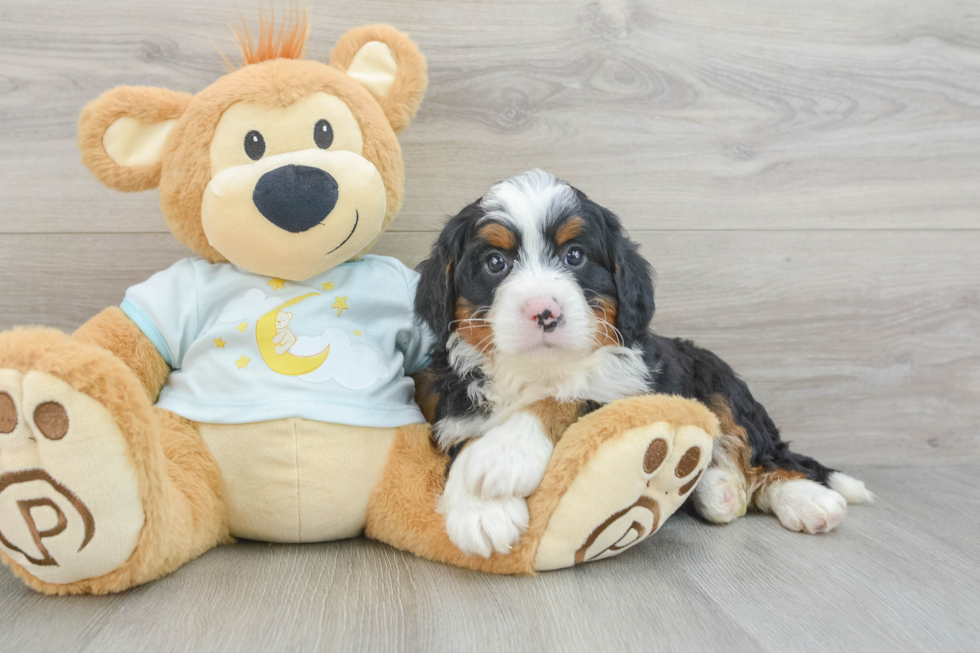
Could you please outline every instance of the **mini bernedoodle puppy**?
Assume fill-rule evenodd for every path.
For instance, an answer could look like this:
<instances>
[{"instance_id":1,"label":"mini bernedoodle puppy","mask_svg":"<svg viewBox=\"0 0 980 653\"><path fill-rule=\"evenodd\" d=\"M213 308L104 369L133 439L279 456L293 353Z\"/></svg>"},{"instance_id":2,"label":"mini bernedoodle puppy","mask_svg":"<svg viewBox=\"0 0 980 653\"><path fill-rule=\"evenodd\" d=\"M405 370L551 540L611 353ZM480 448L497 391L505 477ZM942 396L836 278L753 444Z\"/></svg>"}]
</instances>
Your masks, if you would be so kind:
<instances>
[{"instance_id":1,"label":"mini bernedoodle puppy","mask_svg":"<svg viewBox=\"0 0 980 653\"><path fill-rule=\"evenodd\" d=\"M527 527L528 515L525 500L539 485L553 449L554 430L537 407L543 400L584 413L617 399L648 393L674 394L704 402L719 418L723 432L715 446L711 465L691 497L695 508L709 522L728 523L751 508L775 514L787 529L815 533L833 530L845 515L847 504L871 499L863 483L790 450L765 410L731 368L717 356L687 341L657 336L648 328L654 313L653 271L624 231L618 218L570 185L541 170L534 170L501 182L448 221L429 258L421 264L416 311L438 337L432 365L432 390L437 398L434 438L452 456L441 505L450 539L467 554L507 553Z\"/></svg>"}]
</instances>

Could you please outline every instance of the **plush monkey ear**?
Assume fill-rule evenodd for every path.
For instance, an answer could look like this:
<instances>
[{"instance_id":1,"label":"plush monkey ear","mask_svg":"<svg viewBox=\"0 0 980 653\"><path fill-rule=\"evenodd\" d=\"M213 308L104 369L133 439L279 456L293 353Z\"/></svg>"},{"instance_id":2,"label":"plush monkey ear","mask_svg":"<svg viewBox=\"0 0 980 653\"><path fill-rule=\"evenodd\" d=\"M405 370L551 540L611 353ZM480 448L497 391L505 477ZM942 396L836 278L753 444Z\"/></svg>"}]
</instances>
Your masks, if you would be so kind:
<instances>
[{"instance_id":1,"label":"plush monkey ear","mask_svg":"<svg viewBox=\"0 0 980 653\"><path fill-rule=\"evenodd\" d=\"M427 85L426 61L414 42L403 33L387 25L371 25L350 30L342 36L331 52L330 65L346 74L364 86L378 101L394 131L398 133L411 121L420 104Z\"/></svg>"},{"instance_id":2,"label":"plush monkey ear","mask_svg":"<svg viewBox=\"0 0 980 653\"><path fill-rule=\"evenodd\" d=\"M106 92L85 107L80 115L78 141L83 163L99 181L111 188L126 192L142 191L159 185L161 171L161 159L167 137L177 120L184 112L193 96L161 88L147 87L118 87Z\"/></svg>"}]
</instances>

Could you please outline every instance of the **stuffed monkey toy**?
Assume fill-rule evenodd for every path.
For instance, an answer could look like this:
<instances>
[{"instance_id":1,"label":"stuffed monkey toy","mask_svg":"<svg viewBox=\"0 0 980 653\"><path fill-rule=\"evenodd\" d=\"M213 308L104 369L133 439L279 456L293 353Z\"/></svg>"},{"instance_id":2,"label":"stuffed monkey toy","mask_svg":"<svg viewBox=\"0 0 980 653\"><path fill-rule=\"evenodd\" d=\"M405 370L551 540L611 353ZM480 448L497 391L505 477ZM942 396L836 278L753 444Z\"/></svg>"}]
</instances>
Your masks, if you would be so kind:
<instances>
[{"instance_id":1,"label":"stuffed monkey toy","mask_svg":"<svg viewBox=\"0 0 980 653\"><path fill-rule=\"evenodd\" d=\"M126 192L158 188L164 217L174 236L195 254L129 289L120 307L107 308L70 335L40 327L0 333L0 559L32 588L49 594L112 593L159 578L205 552L238 537L275 542L312 542L364 535L426 558L492 573L530 574L616 555L652 534L680 506L709 461L718 419L696 401L650 395L612 403L580 419L558 404L539 407L557 442L545 479L527 501L528 519L519 542L507 553L467 557L449 541L438 505L448 459L433 446L421 406L429 405L422 379L431 340L412 313L417 275L396 260L367 254L399 211L403 195L403 162L397 136L414 117L427 83L425 60L409 37L384 24L353 29L342 36L326 63L302 59L308 24L301 15L289 29L263 24L258 40L242 36L243 65L195 95L148 87L117 87L83 109L78 140L84 164L107 187Z\"/></svg>"}]
</instances>

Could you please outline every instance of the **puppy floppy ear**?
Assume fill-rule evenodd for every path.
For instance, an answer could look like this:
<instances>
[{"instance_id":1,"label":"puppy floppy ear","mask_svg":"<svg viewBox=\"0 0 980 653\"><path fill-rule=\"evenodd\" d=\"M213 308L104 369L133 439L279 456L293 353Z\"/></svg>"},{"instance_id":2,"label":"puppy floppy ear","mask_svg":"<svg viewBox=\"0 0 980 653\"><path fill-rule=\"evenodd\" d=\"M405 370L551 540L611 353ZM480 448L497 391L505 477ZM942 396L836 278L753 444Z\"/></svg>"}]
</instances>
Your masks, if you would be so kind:
<instances>
[{"instance_id":1,"label":"puppy floppy ear","mask_svg":"<svg viewBox=\"0 0 980 653\"><path fill-rule=\"evenodd\" d=\"M610 235L610 257L614 266L614 277L617 290L618 300L616 325L623 337L626 345L634 342L648 330L655 311L654 286L654 279L652 267L646 259L639 254L638 244L631 240L625 232L618 217L608 210L600 208Z\"/></svg>"},{"instance_id":2,"label":"puppy floppy ear","mask_svg":"<svg viewBox=\"0 0 980 653\"><path fill-rule=\"evenodd\" d=\"M420 277L415 303L416 313L441 341L450 332L450 325L455 318L456 301L455 278L458 263L463 253L472 212L478 203L474 203L449 220L433 247L430 257L417 266Z\"/></svg>"},{"instance_id":3,"label":"puppy floppy ear","mask_svg":"<svg viewBox=\"0 0 980 653\"><path fill-rule=\"evenodd\" d=\"M185 111L193 96L188 94L155 87L118 87L104 93L84 108L79 119L78 143L84 164L100 182L111 188L126 192L142 191L159 185L161 171L161 160L167 137L177 120Z\"/></svg>"},{"instance_id":4,"label":"puppy floppy ear","mask_svg":"<svg viewBox=\"0 0 980 653\"><path fill-rule=\"evenodd\" d=\"M426 61L414 42L403 33L387 25L371 25L350 30L342 36L331 52L330 65L346 74L365 87L379 103L393 129L398 134L412 120L420 104L427 85Z\"/></svg>"}]
</instances>

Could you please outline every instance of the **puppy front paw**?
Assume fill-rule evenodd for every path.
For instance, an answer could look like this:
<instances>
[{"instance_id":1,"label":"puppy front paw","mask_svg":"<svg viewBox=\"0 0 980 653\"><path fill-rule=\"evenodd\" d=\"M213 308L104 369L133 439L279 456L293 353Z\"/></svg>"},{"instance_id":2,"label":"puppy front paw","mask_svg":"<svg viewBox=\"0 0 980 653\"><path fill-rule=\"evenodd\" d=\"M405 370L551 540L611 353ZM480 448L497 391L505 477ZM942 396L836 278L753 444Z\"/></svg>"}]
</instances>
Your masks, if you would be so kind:
<instances>
[{"instance_id":1,"label":"puppy front paw","mask_svg":"<svg viewBox=\"0 0 980 653\"><path fill-rule=\"evenodd\" d=\"M491 430L463 450L456 462L462 472L465 485L470 494L489 500L513 497L527 497L538 487L545 473L553 448L552 443L537 430L522 429L511 420L504 424Z\"/></svg>"},{"instance_id":2,"label":"puppy front paw","mask_svg":"<svg viewBox=\"0 0 980 653\"><path fill-rule=\"evenodd\" d=\"M465 554L489 557L494 553L506 554L519 541L521 534L527 530L529 517L526 503L523 498L511 496L502 499L488 500L471 494L462 482L461 474L451 472L439 507L444 516L449 539Z\"/></svg>"}]
</instances>

